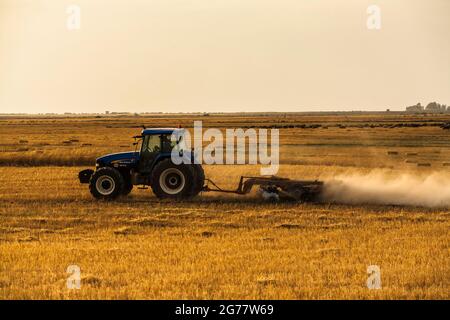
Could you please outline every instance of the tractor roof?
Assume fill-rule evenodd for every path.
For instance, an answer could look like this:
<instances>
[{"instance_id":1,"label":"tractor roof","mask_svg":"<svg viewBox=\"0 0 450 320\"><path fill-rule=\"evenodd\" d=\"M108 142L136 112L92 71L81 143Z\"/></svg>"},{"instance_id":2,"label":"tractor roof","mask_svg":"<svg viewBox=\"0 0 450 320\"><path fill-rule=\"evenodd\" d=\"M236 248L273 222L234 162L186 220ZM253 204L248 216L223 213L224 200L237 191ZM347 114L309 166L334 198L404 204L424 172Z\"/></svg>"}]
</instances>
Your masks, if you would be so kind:
<instances>
[{"instance_id":1,"label":"tractor roof","mask_svg":"<svg viewBox=\"0 0 450 320\"><path fill-rule=\"evenodd\" d=\"M165 134L171 134L176 131L181 131L185 129L175 128L149 128L147 129L142 130L141 134L144 135L148 135Z\"/></svg>"}]
</instances>

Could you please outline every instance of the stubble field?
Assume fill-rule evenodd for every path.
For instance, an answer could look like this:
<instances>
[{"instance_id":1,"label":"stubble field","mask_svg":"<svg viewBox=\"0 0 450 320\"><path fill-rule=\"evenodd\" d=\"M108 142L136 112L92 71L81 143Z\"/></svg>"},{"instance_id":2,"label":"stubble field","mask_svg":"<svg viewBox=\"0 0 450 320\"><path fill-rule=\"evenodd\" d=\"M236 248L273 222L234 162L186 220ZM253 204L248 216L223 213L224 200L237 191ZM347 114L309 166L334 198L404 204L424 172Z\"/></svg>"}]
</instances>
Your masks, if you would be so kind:
<instances>
[{"instance_id":1,"label":"stubble field","mask_svg":"<svg viewBox=\"0 0 450 320\"><path fill-rule=\"evenodd\" d=\"M450 180L450 130L441 129L440 124L450 121L450 117L442 115L370 114L346 114L194 115L159 115L135 117L2 117L0 121L0 299L240 299L450 299L450 283L450 213L446 196ZM192 126L193 120L202 120L205 127L229 128L274 127L280 128L280 177L332 180L337 177L390 177L386 184L388 190L397 177L413 177L419 181L434 175L433 187L439 187L428 196L429 183L422 185L426 198L422 207L407 197L395 206L384 189L378 187L363 195L364 204L342 196L343 203L325 200L316 204L263 202L255 193L244 197L207 193L188 201L164 201L156 199L150 190L134 189L131 195L114 202L100 202L93 199L85 185L79 185L77 171L93 165L96 157L106 153L132 150L132 136L140 132L139 126L160 127ZM240 175L258 174L259 166L216 166L205 166L206 175L223 187L235 188ZM366 284L370 264L381 268L382 289L369 291ZM67 289L68 265L81 267L81 289ZM404 189L394 189L401 196Z\"/></svg>"}]
</instances>

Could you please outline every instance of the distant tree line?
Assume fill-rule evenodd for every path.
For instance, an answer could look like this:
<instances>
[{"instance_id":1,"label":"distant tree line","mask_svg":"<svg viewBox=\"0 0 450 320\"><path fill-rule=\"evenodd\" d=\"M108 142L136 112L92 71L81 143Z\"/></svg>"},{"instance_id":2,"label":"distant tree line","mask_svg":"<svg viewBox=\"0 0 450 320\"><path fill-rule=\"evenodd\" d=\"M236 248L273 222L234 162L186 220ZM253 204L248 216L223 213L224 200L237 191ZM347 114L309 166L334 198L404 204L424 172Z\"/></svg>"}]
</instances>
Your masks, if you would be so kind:
<instances>
[{"instance_id":1,"label":"distant tree line","mask_svg":"<svg viewBox=\"0 0 450 320\"><path fill-rule=\"evenodd\" d=\"M436 102L431 102L425 107L420 104L422 103L416 103L418 104L412 106L406 107L406 112L422 112L437 113L450 112L450 106L447 106L443 104L440 104Z\"/></svg>"}]
</instances>

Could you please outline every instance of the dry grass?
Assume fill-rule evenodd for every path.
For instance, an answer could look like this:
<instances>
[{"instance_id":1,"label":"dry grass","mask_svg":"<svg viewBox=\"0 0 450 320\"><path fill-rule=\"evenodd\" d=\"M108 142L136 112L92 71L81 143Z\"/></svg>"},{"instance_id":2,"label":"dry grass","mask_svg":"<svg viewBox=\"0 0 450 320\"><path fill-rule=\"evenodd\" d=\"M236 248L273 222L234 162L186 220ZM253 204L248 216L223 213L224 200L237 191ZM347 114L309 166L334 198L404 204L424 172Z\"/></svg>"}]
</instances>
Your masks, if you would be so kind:
<instances>
[{"instance_id":1,"label":"dry grass","mask_svg":"<svg viewBox=\"0 0 450 320\"><path fill-rule=\"evenodd\" d=\"M430 163L432 167L443 167L450 157L450 131L441 129L439 125L450 121L450 115L410 115L394 114L315 115L301 114L275 114L270 116L256 115L211 115L207 117L187 115L181 116L154 115L146 117L98 118L93 117L77 118L47 118L43 117L27 118L0 118L0 166L79 166L92 164L96 157L105 153L133 150L132 137L140 132L142 124L152 127L176 127L180 125L191 128L194 120L202 120L204 128L256 128L275 127L280 128L281 164L291 164L380 168L400 168L416 166L404 164L413 154L415 163ZM387 152L397 152L392 156ZM341 129L344 124L346 129Z\"/></svg>"},{"instance_id":2,"label":"dry grass","mask_svg":"<svg viewBox=\"0 0 450 320\"><path fill-rule=\"evenodd\" d=\"M450 285L449 267L450 254L449 239L450 215L447 208L428 208L396 206L265 203L251 195L247 197L207 194L190 201L179 202L159 201L147 190L134 190L130 196L111 203L92 200L86 187L77 183L77 172L84 167L29 166L39 164L33 161L24 163L17 161L25 152L11 152L2 150L0 159L9 159L16 167L0 166L0 299L90 299L94 298L165 299L203 298L216 299L316 299L320 298L367 299L449 299ZM372 167L391 166L390 175L407 170L421 175L433 171L447 154L450 133L437 127L403 128L352 128L359 115L344 122L342 118L335 120L354 130L352 142L359 141L359 146L348 146L348 132L333 126L332 117L326 120L328 129L287 129L282 134L283 147L296 149L295 156L280 167L280 176L310 179L350 172L367 173ZM69 162L53 163L60 165L76 165L84 147L89 158L119 150L138 129L113 127L130 125L127 121L112 120L99 124L100 120L55 119L45 120L15 119L0 124L3 148L17 148L20 139L28 140L27 147L31 148L45 141L48 145L39 146L47 154L62 155ZM207 175L226 187L235 187L240 174L258 174L258 167L242 166L206 166ZM80 265L82 274L81 290L66 289L66 267L73 264ZM382 273L382 290L370 290L366 287L367 267L374 264L380 265ZM211 116L207 119L225 125L254 121L267 124L277 119L236 119ZM416 153L413 161L431 163L433 167L420 167L406 163L407 153ZM70 139L79 141L68 147L61 143ZM389 150L399 151L397 156L387 156ZM320 122L307 116L305 121ZM449 170L440 163L440 170ZM112 135L102 140L108 131ZM409 135L414 135L414 139L405 139ZM81 147L84 142L93 145Z\"/></svg>"}]
</instances>

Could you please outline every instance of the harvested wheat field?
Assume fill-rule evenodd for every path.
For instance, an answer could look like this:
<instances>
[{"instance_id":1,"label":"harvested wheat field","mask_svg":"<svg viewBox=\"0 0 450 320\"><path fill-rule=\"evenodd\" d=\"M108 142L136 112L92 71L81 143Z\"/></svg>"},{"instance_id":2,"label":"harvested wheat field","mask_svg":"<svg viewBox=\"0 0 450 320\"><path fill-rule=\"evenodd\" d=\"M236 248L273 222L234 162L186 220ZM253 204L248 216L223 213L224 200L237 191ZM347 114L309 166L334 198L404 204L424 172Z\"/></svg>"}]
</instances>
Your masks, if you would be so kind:
<instances>
[{"instance_id":1,"label":"harvested wheat field","mask_svg":"<svg viewBox=\"0 0 450 320\"><path fill-rule=\"evenodd\" d=\"M0 299L450 299L450 131L440 127L450 121L449 115L411 115L400 113L340 113L334 114L274 114L148 115L137 117L62 117L29 116L1 117L0 125ZM80 170L94 166L95 158L106 153L133 150L131 136L139 134L142 123L149 127L191 127L194 120L202 120L205 128L278 128L280 132L280 176L301 179L319 179L325 181L325 192L318 203L264 202L256 192L245 196L206 193L187 201L158 200L149 189L134 188L130 195L113 202L93 200L86 185L79 184L77 175ZM205 171L207 176L223 187L235 188L240 175L258 175L260 166L240 165L207 165ZM67 288L67 267L75 264L81 268L81 288L75 290ZM367 267L375 264L381 269L381 289L369 289Z\"/></svg>"}]
</instances>

